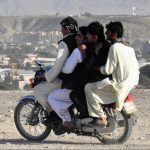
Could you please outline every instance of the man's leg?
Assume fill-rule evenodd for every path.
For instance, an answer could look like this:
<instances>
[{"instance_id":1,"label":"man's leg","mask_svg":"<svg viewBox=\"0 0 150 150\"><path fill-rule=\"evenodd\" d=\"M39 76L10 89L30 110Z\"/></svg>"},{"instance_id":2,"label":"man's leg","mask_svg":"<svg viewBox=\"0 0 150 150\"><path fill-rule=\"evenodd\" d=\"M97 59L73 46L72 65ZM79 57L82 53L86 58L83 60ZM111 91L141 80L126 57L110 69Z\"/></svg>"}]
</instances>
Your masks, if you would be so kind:
<instances>
[{"instance_id":1,"label":"man's leg","mask_svg":"<svg viewBox=\"0 0 150 150\"><path fill-rule=\"evenodd\" d=\"M49 104L52 108L58 115L62 120L64 124L64 122L69 122L71 121L71 117L69 113L68 108L73 104L69 97L71 90L63 89L57 89L55 90L49 94L48 98L48 102Z\"/></svg>"},{"instance_id":2,"label":"man's leg","mask_svg":"<svg viewBox=\"0 0 150 150\"><path fill-rule=\"evenodd\" d=\"M95 122L96 124L101 125L105 125L107 124L106 115L105 115L103 110L101 104L108 104L112 103L116 101L116 94L114 88L110 85L107 86L102 89L97 89L96 83L90 83L85 86L85 90L87 102L88 110L90 116L95 117L96 117Z\"/></svg>"},{"instance_id":3,"label":"man's leg","mask_svg":"<svg viewBox=\"0 0 150 150\"><path fill-rule=\"evenodd\" d=\"M48 82L44 82L39 84L33 88L33 92L35 96L38 101L44 108L50 112L51 110L52 112L52 109L49 105L47 99L48 101L48 94L55 89L59 88L61 85L61 83L54 83Z\"/></svg>"},{"instance_id":4,"label":"man's leg","mask_svg":"<svg viewBox=\"0 0 150 150\"><path fill-rule=\"evenodd\" d=\"M88 110L90 116L95 117L105 117L105 115L103 109L102 109L99 96L95 94L96 86L96 84L94 83L88 83L87 85L86 83L85 90L86 97Z\"/></svg>"},{"instance_id":5,"label":"man's leg","mask_svg":"<svg viewBox=\"0 0 150 150\"><path fill-rule=\"evenodd\" d=\"M79 89L80 90L74 90L70 93L70 97L74 104L76 108L80 113L80 118L84 118L89 116L88 113L87 105L86 101L85 92L83 90Z\"/></svg>"}]
</instances>

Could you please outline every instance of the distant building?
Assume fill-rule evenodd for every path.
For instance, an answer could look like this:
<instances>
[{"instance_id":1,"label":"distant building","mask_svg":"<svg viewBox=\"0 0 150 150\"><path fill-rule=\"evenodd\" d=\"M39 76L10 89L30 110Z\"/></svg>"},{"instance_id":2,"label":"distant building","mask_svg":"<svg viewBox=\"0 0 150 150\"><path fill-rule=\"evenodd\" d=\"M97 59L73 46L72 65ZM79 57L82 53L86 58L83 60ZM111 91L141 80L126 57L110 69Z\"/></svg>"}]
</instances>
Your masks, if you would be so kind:
<instances>
[{"instance_id":1,"label":"distant building","mask_svg":"<svg viewBox=\"0 0 150 150\"><path fill-rule=\"evenodd\" d=\"M57 42L61 39L62 35L60 31L53 31L49 32L17 32L13 34L13 43L20 44L26 44L30 43L35 45L39 43L40 42L42 42L48 46L52 43L56 43Z\"/></svg>"},{"instance_id":2,"label":"distant building","mask_svg":"<svg viewBox=\"0 0 150 150\"><path fill-rule=\"evenodd\" d=\"M10 65L10 57L9 57L6 55L0 55L0 67L6 67Z\"/></svg>"},{"instance_id":3,"label":"distant building","mask_svg":"<svg viewBox=\"0 0 150 150\"><path fill-rule=\"evenodd\" d=\"M30 43L35 44L39 42L40 40L40 33L38 32L16 32L15 34L14 32L13 38L13 42L19 44L25 44Z\"/></svg>"},{"instance_id":4,"label":"distant building","mask_svg":"<svg viewBox=\"0 0 150 150\"><path fill-rule=\"evenodd\" d=\"M37 54L27 54L25 59L24 60L24 64L23 62L24 66L25 67L27 63L31 64L31 67L34 68L35 66L34 60L35 62L35 60L39 60L45 65L53 65L56 59L57 58L52 58L38 57Z\"/></svg>"},{"instance_id":5,"label":"distant building","mask_svg":"<svg viewBox=\"0 0 150 150\"><path fill-rule=\"evenodd\" d=\"M132 8L132 15L135 16L136 16L136 7L134 5Z\"/></svg>"},{"instance_id":6,"label":"distant building","mask_svg":"<svg viewBox=\"0 0 150 150\"><path fill-rule=\"evenodd\" d=\"M20 81L19 79L19 89L23 89L26 84L29 84L29 79L33 78L35 73L31 70L19 69L17 70Z\"/></svg>"},{"instance_id":7,"label":"distant building","mask_svg":"<svg viewBox=\"0 0 150 150\"><path fill-rule=\"evenodd\" d=\"M11 68L7 68L3 69L0 69L0 79L2 83L4 81L6 76L9 74L11 74Z\"/></svg>"},{"instance_id":8,"label":"distant building","mask_svg":"<svg viewBox=\"0 0 150 150\"><path fill-rule=\"evenodd\" d=\"M24 64L24 68L28 62L29 63L32 64L36 59L37 58L37 54L27 54L25 58L23 64Z\"/></svg>"},{"instance_id":9,"label":"distant building","mask_svg":"<svg viewBox=\"0 0 150 150\"><path fill-rule=\"evenodd\" d=\"M45 65L54 65L54 63L56 60L56 58L47 58L37 57L37 60L39 60Z\"/></svg>"},{"instance_id":10,"label":"distant building","mask_svg":"<svg viewBox=\"0 0 150 150\"><path fill-rule=\"evenodd\" d=\"M19 87L18 88L22 90L23 90L25 85L26 85L25 81L19 81L18 85Z\"/></svg>"}]
</instances>

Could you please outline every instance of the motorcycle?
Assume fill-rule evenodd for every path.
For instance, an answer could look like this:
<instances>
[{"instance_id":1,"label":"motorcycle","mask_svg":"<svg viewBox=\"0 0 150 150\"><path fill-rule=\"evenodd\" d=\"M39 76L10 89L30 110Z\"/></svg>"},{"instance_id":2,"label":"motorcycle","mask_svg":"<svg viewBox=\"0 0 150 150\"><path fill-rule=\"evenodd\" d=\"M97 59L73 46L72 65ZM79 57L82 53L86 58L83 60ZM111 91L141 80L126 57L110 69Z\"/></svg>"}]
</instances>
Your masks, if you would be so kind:
<instances>
[{"instance_id":1,"label":"motorcycle","mask_svg":"<svg viewBox=\"0 0 150 150\"><path fill-rule=\"evenodd\" d=\"M38 101L35 97L34 95L30 95L24 96L17 100L19 102L18 103L15 109L14 116L14 121L17 129L21 135L25 138L30 141L41 141L47 138L53 129L54 134L56 135L60 135L66 133L71 134L69 133L73 133L77 135L88 136L96 137L98 140L104 144L120 144L124 143L128 140L130 136L132 131L132 127L136 124L136 118L135 113L137 110L136 106L133 101L134 100L133 95L132 93L129 93L124 102L124 106L122 110L120 112L115 110L116 104L114 103L106 105L102 105L108 121L108 125L105 127L94 126L90 126L87 124L93 120L94 119L90 117L84 118L80 118L80 112L76 109L75 105L72 105L69 109L72 119L76 127L72 129L67 129L62 126L62 122L61 120L54 111L50 112L48 112L44 109L42 105L38 103ZM33 87L41 82L45 82L43 80L39 81L38 75L50 69L52 67L43 67L42 63L40 61L36 61L36 63L40 68L40 70L36 71L35 76L35 78L30 80L31 84L31 87Z\"/></svg>"}]
</instances>

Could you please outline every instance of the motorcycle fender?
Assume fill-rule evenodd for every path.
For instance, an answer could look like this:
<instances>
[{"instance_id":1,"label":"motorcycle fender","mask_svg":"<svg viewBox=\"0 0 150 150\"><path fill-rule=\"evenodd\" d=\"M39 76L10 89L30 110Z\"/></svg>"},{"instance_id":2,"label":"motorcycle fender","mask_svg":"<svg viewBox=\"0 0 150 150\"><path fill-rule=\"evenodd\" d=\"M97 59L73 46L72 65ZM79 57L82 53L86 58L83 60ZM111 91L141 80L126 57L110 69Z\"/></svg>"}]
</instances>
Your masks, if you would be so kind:
<instances>
[{"instance_id":1,"label":"motorcycle fender","mask_svg":"<svg viewBox=\"0 0 150 150\"><path fill-rule=\"evenodd\" d=\"M132 121L132 124L135 125L137 124L137 118L138 118L135 114L131 114L130 117Z\"/></svg>"},{"instance_id":2,"label":"motorcycle fender","mask_svg":"<svg viewBox=\"0 0 150 150\"><path fill-rule=\"evenodd\" d=\"M36 103L37 101L34 95L26 95L28 96L24 96L18 99L17 98L17 102L26 101L28 99L34 100Z\"/></svg>"}]
</instances>

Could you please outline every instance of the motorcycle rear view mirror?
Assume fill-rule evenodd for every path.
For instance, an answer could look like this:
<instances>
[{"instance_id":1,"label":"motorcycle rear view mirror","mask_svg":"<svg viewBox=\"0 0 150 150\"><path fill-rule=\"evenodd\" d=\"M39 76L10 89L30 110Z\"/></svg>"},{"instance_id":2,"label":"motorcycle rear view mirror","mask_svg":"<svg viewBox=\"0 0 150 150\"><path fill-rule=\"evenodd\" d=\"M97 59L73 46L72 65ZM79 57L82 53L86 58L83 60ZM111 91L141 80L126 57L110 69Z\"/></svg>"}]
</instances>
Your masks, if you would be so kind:
<instances>
[{"instance_id":1,"label":"motorcycle rear view mirror","mask_svg":"<svg viewBox=\"0 0 150 150\"><path fill-rule=\"evenodd\" d=\"M36 60L35 59L35 63L39 66L40 66L40 67L44 65L40 62L42 61Z\"/></svg>"}]
</instances>

